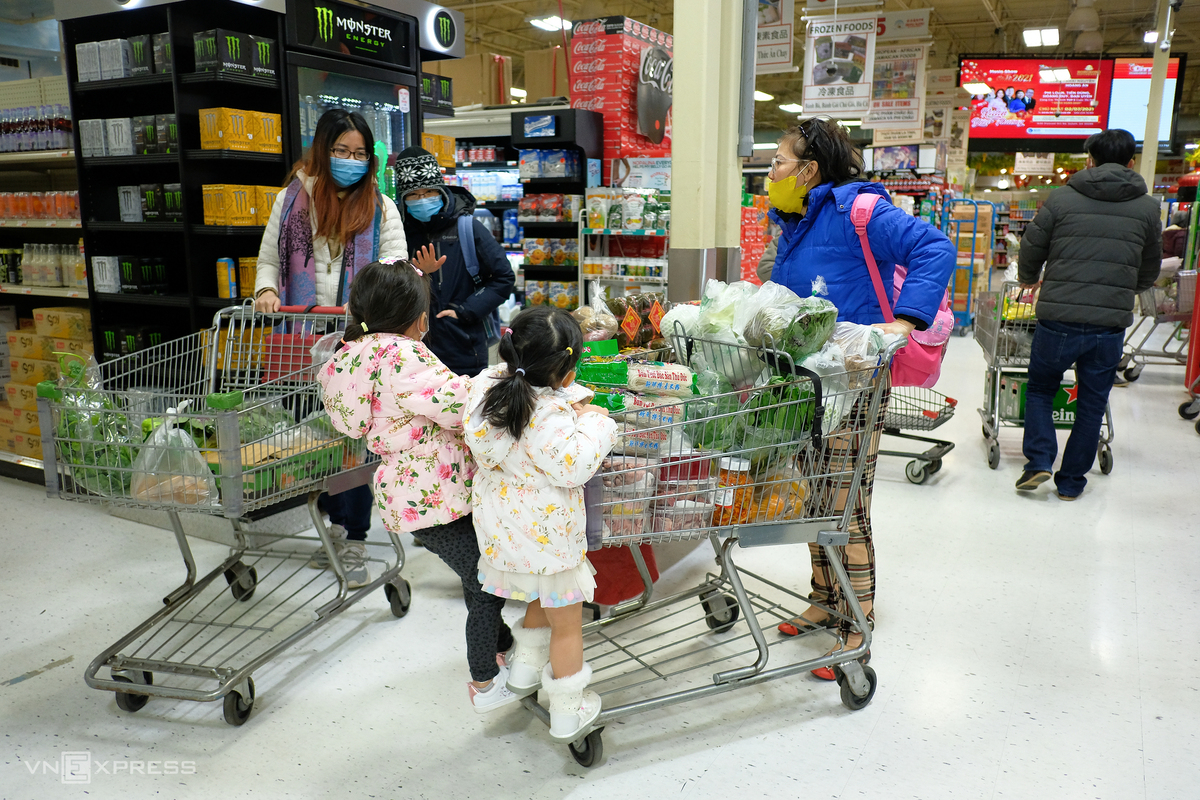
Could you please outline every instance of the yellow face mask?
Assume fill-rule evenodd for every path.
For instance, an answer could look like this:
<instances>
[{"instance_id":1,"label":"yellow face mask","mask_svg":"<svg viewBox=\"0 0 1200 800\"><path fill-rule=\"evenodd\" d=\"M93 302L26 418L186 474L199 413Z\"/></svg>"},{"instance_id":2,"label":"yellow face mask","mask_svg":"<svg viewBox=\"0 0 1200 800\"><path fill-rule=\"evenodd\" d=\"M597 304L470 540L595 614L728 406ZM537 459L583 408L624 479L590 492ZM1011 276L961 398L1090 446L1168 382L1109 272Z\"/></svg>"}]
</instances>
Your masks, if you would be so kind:
<instances>
[{"instance_id":1,"label":"yellow face mask","mask_svg":"<svg viewBox=\"0 0 1200 800\"><path fill-rule=\"evenodd\" d=\"M805 205L804 201L808 192L808 184L799 182L800 173L777 181L771 181L768 187L768 195L772 206L781 212L790 213L803 213Z\"/></svg>"}]
</instances>

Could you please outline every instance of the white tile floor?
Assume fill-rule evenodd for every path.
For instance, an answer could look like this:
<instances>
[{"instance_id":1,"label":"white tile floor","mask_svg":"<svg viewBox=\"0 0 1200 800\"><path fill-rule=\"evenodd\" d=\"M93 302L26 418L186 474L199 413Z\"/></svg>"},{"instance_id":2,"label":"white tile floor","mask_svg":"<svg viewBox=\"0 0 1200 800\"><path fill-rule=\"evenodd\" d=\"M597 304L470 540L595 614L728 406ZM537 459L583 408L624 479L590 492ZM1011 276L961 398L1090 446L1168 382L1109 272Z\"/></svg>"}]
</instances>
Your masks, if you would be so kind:
<instances>
[{"instance_id":1,"label":"white tile floor","mask_svg":"<svg viewBox=\"0 0 1200 800\"><path fill-rule=\"evenodd\" d=\"M223 723L219 706L156 699L135 716L118 710L110 694L86 688L81 673L95 655L154 609L183 572L172 538L163 531L108 517L98 508L48 500L35 486L0 481L4 559L0 597L7 616L0 638L0 796L7 798L90 797L621 797L1126 798L1194 798L1200 789L1200 499L1200 437L1178 415L1181 369L1148 368L1137 385L1113 391L1116 470L1107 478L1095 473L1082 500L1068 505L1047 492L1021 497L1011 487L1020 470L1020 431L1004 431L1001 468L988 470L975 409L982 391L983 361L972 339L954 339L940 389L962 400L960 415L940 430L959 444L938 476L922 487L907 483L901 459L884 460L877 483L878 627L872 654L880 689L867 709L851 713L840 704L836 688L803 675L629 718L605 731L606 763L584 771L519 706L481 719L466 704L460 591L446 567L424 550L411 550L406 573L416 592L411 614L393 620L382 596L370 597L256 676L259 698L251 720L238 730ZM798 549L746 551L740 561L796 587L807 584L807 557ZM98 762L193 761L194 775L99 774ZM52 772L67 751L88 752L96 771L90 786L64 786ZM696 582L711 563L702 547L666 571L664 586ZM224 557L224 548L203 541L195 545L202 568Z\"/></svg>"}]
</instances>

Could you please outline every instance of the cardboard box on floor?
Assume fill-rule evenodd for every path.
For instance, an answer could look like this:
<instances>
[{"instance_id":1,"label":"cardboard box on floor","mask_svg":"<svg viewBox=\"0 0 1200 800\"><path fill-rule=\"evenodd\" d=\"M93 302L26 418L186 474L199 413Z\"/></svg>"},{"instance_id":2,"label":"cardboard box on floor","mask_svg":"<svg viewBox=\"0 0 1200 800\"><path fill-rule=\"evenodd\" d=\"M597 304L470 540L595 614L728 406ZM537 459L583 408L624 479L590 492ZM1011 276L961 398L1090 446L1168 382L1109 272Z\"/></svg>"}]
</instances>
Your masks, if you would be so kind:
<instances>
[{"instance_id":1,"label":"cardboard box on floor","mask_svg":"<svg viewBox=\"0 0 1200 800\"><path fill-rule=\"evenodd\" d=\"M5 398L8 404L8 409L36 410L36 387L29 385L10 382L5 384ZM11 419L6 423L11 427L12 423ZM0 424L5 424L3 419L0 419Z\"/></svg>"},{"instance_id":2,"label":"cardboard box on floor","mask_svg":"<svg viewBox=\"0 0 1200 800\"><path fill-rule=\"evenodd\" d=\"M569 85L565 51L560 45L552 48L525 52L525 80L528 103L534 103L543 98L564 96L568 97Z\"/></svg>"},{"instance_id":3,"label":"cardboard box on floor","mask_svg":"<svg viewBox=\"0 0 1200 800\"><path fill-rule=\"evenodd\" d=\"M422 65L425 72L446 76L453 80L455 105L459 107L472 104L493 105L506 105L510 102L509 91L512 87L512 58L489 53L479 53L459 59L426 62Z\"/></svg>"}]
</instances>

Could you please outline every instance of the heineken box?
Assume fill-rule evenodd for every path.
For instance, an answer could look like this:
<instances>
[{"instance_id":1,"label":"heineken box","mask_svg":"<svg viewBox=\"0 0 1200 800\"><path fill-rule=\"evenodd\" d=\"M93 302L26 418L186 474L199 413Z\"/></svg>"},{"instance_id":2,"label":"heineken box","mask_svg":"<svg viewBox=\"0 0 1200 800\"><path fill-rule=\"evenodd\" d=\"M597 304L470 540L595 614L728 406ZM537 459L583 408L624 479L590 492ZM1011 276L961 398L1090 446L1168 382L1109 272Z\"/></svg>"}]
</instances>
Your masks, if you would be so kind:
<instances>
[{"instance_id":1,"label":"heineken box","mask_svg":"<svg viewBox=\"0 0 1200 800\"><path fill-rule=\"evenodd\" d=\"M130 52L130 76L136 76L153 74L154 70L153 45L151 34L128 37Z\"/></svg>"},{"instance_id":2,"label":"heineken box","mask_svg":"<svg viewBox=\"0 0 1200 800\"><path fill-rule=\"evenodd\" d=\"M1028 380L1028 375L1018 375L1002 374L1000 378L1000 391L999 408L1000 418L1005 421L1023 423L1026 415L1026 395ZM1053 400L1052 407L1052 418L1056 427L1071 428L1075 420L1077 387L1076 383L1063 381ZM991 395L991 376L989 373L985 390Z\"/></svg>"},{"instance_id":3,"label":"heineken box","mask_svg":"<svg viewBox=\"0 0 1200 800\"><path fill-rule=\"evenodd\" d=\"M175 114L160 114L154 116L156 131L155 139L158 153L177 153L179 149L178 127Z\"/></svg>"},{"instance_id":4,"label":"heineken box","mask_svg":"<svg viewBox=\"0 0 1200 800\"><path fill-rule=\"evenodd\" d=\"M153 34L153 60L155 73L173 73L173 59L171 42L169 32Z\"/></svg>"},{"instance_id":5,"label":"heineken box","mask_svg":"<svg viewBox=\"0 0 1200 800\"><path fill-rule=\"evenodd\" d=\"M276 75L276 43L274 39L250 35L250 73L255 77L275 79Z\"/></svg>"},{"instance_id":6,"label":"heineken box","mask_svg":"<svg viewBox=\"0 0 1200 800\"><path fill-rule=\"evenodd\" d=\"M138 116L132 118L133 147L135 155L146 155L158 152L157 141L157 130L156 119L154 115Z\"/></svg>"},{"instance_id":7,"label":"heineken box","mask_svg":"<svg viewBox=\"0 0 1200 800\"><path fill-rule=\"evenodd\" d=\"M141 208L143 220L148 221L162 220L164 213L163 184L141 184L140 189Z\"/></svg>"},{"instance_id":8,"label":"heineken box","mask_svg":"<svg viewBox=\"0 0 1200 800\"><path fill-rule=\"evenodd\" d=\"M251 74L250 65L251 36L220 28L198 32L193 35L197 71L219 71L247 75Z\"/></svg>"},{"instance_id":9,"label":"heineken box","mask_svg":"<svg viewBox=\"0 0 1200 800\"><path fill-rule=\"evenodd\" d=\"M164 205L163 210L165 218L170 219L177 219L182 218L183 214L182 207L182 184L179 183L163 184L163 197Z\"/></svg>"}]
</instances>

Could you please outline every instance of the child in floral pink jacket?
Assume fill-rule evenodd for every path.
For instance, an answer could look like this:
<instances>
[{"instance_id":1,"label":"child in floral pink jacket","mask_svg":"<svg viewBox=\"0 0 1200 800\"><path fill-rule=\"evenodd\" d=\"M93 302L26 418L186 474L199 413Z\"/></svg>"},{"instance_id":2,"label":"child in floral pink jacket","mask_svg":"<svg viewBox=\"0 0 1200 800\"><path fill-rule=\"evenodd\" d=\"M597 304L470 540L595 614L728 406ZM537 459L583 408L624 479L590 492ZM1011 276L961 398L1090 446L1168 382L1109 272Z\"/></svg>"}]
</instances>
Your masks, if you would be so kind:
<instances>
[{"instance_id":1,"label":"child in floral pink jacket","mask_svg":"<svg viewBox=\"0 0 1200 800\"><path fill-rule=\"evenodd\" d=\"M462 411L472 379L455 375L420 341L429 328L429 284L422 272L405 260L387 259L367 265L353 281L349 302L352 321L345 332L344 344L318 375L331 424L351 438L365 438L369 449L383 458L374 478L375 501L389 531L413 533L461 577L468 614L466 629L468 657L473 681L469 686L473 707L480 714L520 699L506 688L507 672L496 656L512 646L512 635L500 616L505 600L484 592L477 578L480 553L472 522L471 490L476 466L462 438Z\"/></svg>"}]
</instances>

